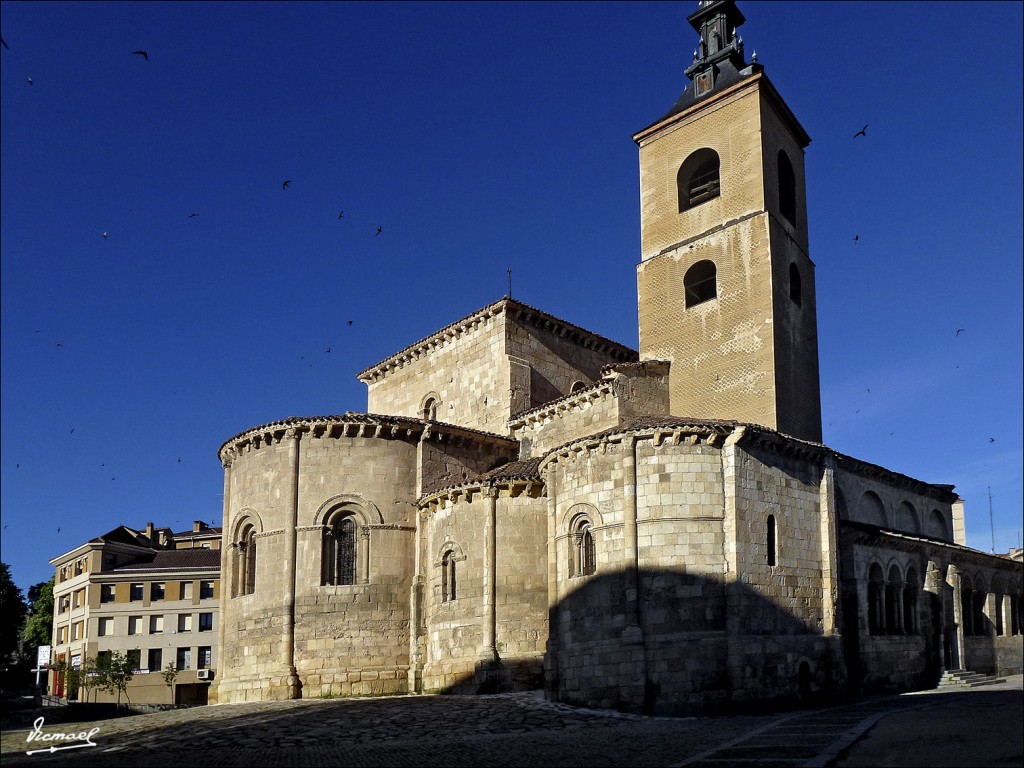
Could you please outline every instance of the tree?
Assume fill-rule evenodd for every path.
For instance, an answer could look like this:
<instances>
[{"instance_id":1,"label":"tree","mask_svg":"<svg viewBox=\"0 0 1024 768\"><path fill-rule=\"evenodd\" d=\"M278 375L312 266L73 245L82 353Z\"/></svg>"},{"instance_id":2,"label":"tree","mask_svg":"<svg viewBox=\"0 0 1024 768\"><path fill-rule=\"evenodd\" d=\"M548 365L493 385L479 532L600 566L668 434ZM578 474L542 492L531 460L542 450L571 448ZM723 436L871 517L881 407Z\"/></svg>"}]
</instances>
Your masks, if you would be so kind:
<instances>
[{"instance_id":1,"label":"tree","mask_svg":"<svg viewBox=\"0 0 1024 768\"><path fill-rule=\"evenodd\" d=\"M0 563L0 671L5 671L12 665L19 648L19 638L26 612L26 606L20 589L15 584L11 576L9 564Z\"/></svg>"},{"instance_id":2,"label":"tree","mask_svg":"<svg viewBox=\"0 0 1024 768\"><path fill-rule=\"evenodd\" d=\"M174 685L178 671L173 662L169 662L162 672L165 683L171 690L171 703L173 706L175 700L174 693Z\"/></svg>"},{"instance_id":3,"label":"tree","mask_svg":"<svg viewBox=\"0 0 1024 768\"><path fill-rule=\"evenodd\" d=\"M23 646L27 653L34 653L39 646L52 645L52 635L54 600L53 596L54 576L47 581L31 586L28 591L28 617L25 623L23 634Z\"/></svg>"},{"instance_id":4,"label":"tree","mask_svg":"<svg viewBox=\"0 0 1024 768\"><path fill-rule=\"evenodd\" d=\"M134 664L124 653L114 652L107 660L106 656L95 668L97 687L111 694L117 693L117 705L120 706L121 695L124 694L130 705L130 700L127 695L127 687L133 677L133 670Z\"/></svg>"}]
</instances>

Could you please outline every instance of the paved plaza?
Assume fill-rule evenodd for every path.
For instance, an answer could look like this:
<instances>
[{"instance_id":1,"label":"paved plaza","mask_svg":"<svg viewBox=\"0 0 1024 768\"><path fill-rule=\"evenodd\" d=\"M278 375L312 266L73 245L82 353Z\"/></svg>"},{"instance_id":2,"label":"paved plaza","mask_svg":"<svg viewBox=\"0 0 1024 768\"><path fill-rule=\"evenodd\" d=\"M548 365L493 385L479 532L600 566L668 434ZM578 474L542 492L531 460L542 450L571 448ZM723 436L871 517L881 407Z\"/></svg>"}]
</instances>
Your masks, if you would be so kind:
<instances>
[{"instance_id":1,"label":"paved plaza","mask_svg":"<svg viewBox=\"0 0 1024 768\"><path fill-rule=\"evenodd\" d=\"M445 695L250 703L181 709L85 723L43 723L40 728L5 722L0 742L4 766L309 766L587 766L779 766L970 766L1023 765L1024 678L1016 676L998 685L962 691L942 691L868 698L848 705L755 716L703 718L658 718L576 708L546 701L538 692L473 697ZM80 740L55 740L91 732L92 747Z\"/></svg>"}]
</instances>

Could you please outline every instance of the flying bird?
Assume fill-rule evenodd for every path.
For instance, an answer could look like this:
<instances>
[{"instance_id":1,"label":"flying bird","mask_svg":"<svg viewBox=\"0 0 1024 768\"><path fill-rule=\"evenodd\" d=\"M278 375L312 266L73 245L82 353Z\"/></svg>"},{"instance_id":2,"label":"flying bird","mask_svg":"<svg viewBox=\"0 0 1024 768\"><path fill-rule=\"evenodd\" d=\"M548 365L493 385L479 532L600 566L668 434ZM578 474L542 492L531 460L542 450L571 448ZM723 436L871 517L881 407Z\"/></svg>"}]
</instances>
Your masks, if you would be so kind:
<instances>
[{"instance_id":1,"label":"flying bird","mask_svg":"<svg viewBox=\"0 0 1024 768\"><path fill-rule=\"evenodd\" d=\"M956 334L957 338L958 337L960 333L966 330L967 329L959 328L961 329L957 329Z\"/></svg>"},{"instance_id":2,"label":"flying bird","mask_svg":"<svg viewBox=\"0 0 1024 768\"><path fill-rule=\"evenodd\" d=\"M865 125L861 130L854 134L853 138L857 138L858 136L862 136L866 137L866 130L869 124L865 124Z\"/></svg>"},{"instance_id":3,"label":"flying bird","mask_svg":"<svg viewBox=\"0 0 1024 768\"><path fill-rule=\"evenodd\" d=\"M108 232L104 232L103 231L102 236L104 239L109 239L109 237Z\"/></svg>"},{"instance_id":4,"label":"flying bird","mask_svg":"<svg viewBox=\"0 0 1024 768\"><path fill-rule=\"evenodd\" d=\"M182 460L179 456L177 459L177 463L181 463Z\"/></svg>"},{"instance_id":5,"label":"flying bird","mask_svg":"<svg viewBox=\"0 0 1024 768\"><path fill-rule=\"evenodd\" d=\"M139 51L133 51L132 54L135 55L141 55L147 62L148 60L148 54L146 51L142 50L137 50Z\"/></svg>"},{"instance_id":6,"label":"flying bird","mask_svg":"<svg viewBox=\"0 0 1024 768\"><path fill-rule=\"evenodd\" d=\"M331 352L331 348L329 346L325 351L325 353L329 353Z\"/></svg>"},{"instance_id":7,"label":"flying bird","mask_svg":"<svg viewBox=\"0 0 1024 768\"><path fill-rule=\"evenodd\" d=\"M379 236L382 232L382 227L379 226L377 229L376 234L375 236Z\"/></svg>"},{"instance_id":8,"label":"flying bird","mask_svg":"<svg viewBox=\"0 0 1024 768\"><path fill-rule=\"evenodd\" d=\"M70 430L70 434L73 434L75 430L75 428L73 428Z\"/></svg>"},{"instance_id":9,"label":"flying bird","mask_svg":"<svg viewBox=\"0 0 1024 768\"><path fill-rule=\"evenodd\" d=\"M340 211L338 215L338 219L340 220L343 219L343 211Z\"/></svg>"},{"instance_id":10,"label":"flying bird","mask_svg":"<svg viewBox=\"0 0 1024 768\"><path fill-rule=\"evenodd\" d=\"M856 245L859 241L859 235L855 235L853 238L854 245L855 243Z\"/></svg>"},{"instance_id":11,"label":"flying bird","mask_svg":"<svg viewBox=\"0 0 1024 768\"><path fill-rule=\"evenodd\" d=\"M189 214L188 218L192 218L200 216L198 215L200 214L194 212Z\"/></svg>"},{"instance_id":12,"label":"flying bird","mask_svg":"<svg viewBox=\"0 0 1024 768\"><path fill-rule=\"evenodd\" d=\"M33 81L31 77L30 76L27 78L27 82L29 85L33 85Z\"/></svg>"},{"instance_id":13,"label":"flying bird","mask_svg":"<svg viewBox=\"0 0 1024 768\"><path fill-rule=\"evenodd\" d=\"M353 322L352 320L348 320L347 323L348 326L350 326L354 323Z\"/></svg>"},{"instance_id":14,"label":"flying bird","mask_svg":"<svg viewBox=\"0 0 1024 768\"><path fill-rule=\"evenodd\" d=\"M995 438L991 437L990 436L989 441L990 443L994 443L995 442Z\"/></svg>"},{"instance_id":15,"label":"flying bird","mask_svg":"<svg viewBox=\"0 0 1024 768\"><path fill-rule=\"evenodd\" d=\"M282 189L287 189L291 182L291 180L285 180L282 185Z\"/></svg>"},{"instance_id":16,"label":"flying bird","mask_svg":"<svg viewBox=\"0 0 1024 768\"><path fill-rule=\"evenodd\" d=\"M62 347L65 346L61 343L57 342L56 345L56 347Z\"/></svg>"}]
</instances>

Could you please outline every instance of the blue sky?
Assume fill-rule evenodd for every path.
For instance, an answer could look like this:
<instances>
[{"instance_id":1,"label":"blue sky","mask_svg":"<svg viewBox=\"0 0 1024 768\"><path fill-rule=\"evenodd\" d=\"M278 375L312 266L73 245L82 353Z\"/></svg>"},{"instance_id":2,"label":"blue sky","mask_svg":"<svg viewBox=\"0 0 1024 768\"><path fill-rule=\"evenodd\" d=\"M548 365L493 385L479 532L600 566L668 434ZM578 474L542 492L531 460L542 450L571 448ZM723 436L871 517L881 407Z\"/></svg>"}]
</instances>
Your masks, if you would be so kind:
<instances>
[{"instance_id":1,"label":"blue sky","mask_svg":"<svg viewBox=\"0 0 1024 768\"><path fill-rule=\"evenodd\" d=\"M697 36L685 20L697 3L375 3L3 2L0 86L2 209L2 415L0 441L2 555L22 590L53 574L47 560L122 523L188 528L195 519L220 524L223 483L217 448L240 430L278 419L366 410L366 389L355 373L503 295L511 267L514 298L636 348L636 263L640 257L637 149L630 136L665 113L681 93ZM816 270L824 442L836 450L922 480L954 485L967 502L968 544L989 552L1018 546L1022 523L1022 3L742 2L744 41L812 138L806 157L811 256Z\"/></svg>"}]
</instances>

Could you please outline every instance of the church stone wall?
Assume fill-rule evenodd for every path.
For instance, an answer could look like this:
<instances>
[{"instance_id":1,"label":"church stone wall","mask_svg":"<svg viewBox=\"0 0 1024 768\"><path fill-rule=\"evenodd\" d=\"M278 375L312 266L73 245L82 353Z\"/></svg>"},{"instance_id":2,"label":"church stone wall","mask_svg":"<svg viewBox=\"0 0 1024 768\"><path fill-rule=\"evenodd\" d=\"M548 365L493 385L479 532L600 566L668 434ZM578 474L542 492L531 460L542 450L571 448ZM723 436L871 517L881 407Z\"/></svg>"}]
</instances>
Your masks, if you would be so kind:
<instances>
[{"instance_id":1,"label":"church stone wall","mask_svg":"<svg viewBox=\"0 0 1024 768\"><path fill-rule=\"evenodd\" d=\"M487 584L486 542L490 499L479 491L464 493L432 507L425 527L424 592L426 658L422 675L424 691L476 692L487 689L485 678L498 688L539 687L547 629L546 505L537 488L532 495L521 489L498 489L495 501L495 573L494 646L500 665L483 665L487 657L484 623L490 619L484 603ZM447 550L456 558L456 597L446 600L443 591L442 558Z\"/></svg>"},{"instance_id":2,"label":"church stone wall","mask_svg":"<svg viewBox=\"0 0 1024 768\"><path fill-rule=\"evenodd\" d=\"M412 579L417 448L414 440L349 437L303 437L300 465L296 571L295 638L295 666L302 681L304 697L335 695L375 695L407 691L409 591ZM322 585L324 529L327 515L337 507L355 511L358 520L357 547L357 581L355 585Z\"/></svg>"},{"instance_id":3,"label":"church stone wall","mask_svg":"<svg viewBox=\"0 0 1024 768\"><path fill-rule=\"evenodd\" d=\"M716 419L731 419L775 427L777 419L774 373L775 365L774 334L772 319L771 271L767 214L762 213L707 235L687 246L642 263L638 268L640 304L640 343L642 358L672 360L670 379L670 406L672 415ZM718 298L686 308L684 278L687 270L698 261L713 260L717 269Z\"/></svg>"},{"instance_id":4,"label":"church stone wall","mask_svg":"<svg viewBox=\"0 0 1024 768\"><path fill-rule=\"evenodd\" d=\"M621 425L627 419L647 415L662 415L668 412L668 363L648 362L624 365L606 374L598 384L575 394L567 396L545 407L540 408L511 423L512 437L521 442L521 458L541 455L565 443Z\"/></svg>"},{"instance_id":5,"label":"church stone wall","mask_svg":"<svg viewBox=\"0 0 1024 768\"><path fill-rule=\"evenodd\" d=\"M440 338L426 349L368 382L368 412L419 418L424 399L432 393L437 399L436 420L499 434L507 433L506 424L510 409L509 390L509 365L506 358L505 341L505 314L498 313L485 316Z\"/></svg>"},{"instance_id":6,"label":"church stone wall","mask_svg":"<svg viewBox=\"0 0 1024 768\"><path fill-rule=\"evenodd\" d=\"M478 494L471 502L464 496L444 502L435 508L426 523L425 556L421 565L425 585L423 603L426 620L426 655L423 673L423 691L438 691L472 683L483 642L482 618L487 499ZM456 599L446 600L443 591L442 559L446 551L450 551L455 559Z\"/></svg>"},{"instance_id":7,"label":"church stone wall","mask_svg":"<svg viewBox=\"0 0 1024 768\"><path fill-rule=\"evenodd\" d=\"M641 254L644 262L699 235L721 228L722 223L740 220L765 209L763 173L761 162L761 130L760 99L756 88L746 85L717 100L710 108L706 105L645 137L639 143L641 206ZM695 151L705 147L714 149L720 157L721 196L679 213L678 209L677 174L684 161ZM643 317L641 313L641 353L644 358L650 357L645 350Z\"/></svg>"},{"instance_id":8,"label":"church stone wall","mask_svg":"<svg viewBox=\"0 0 1024 768\"><path fill-rule=\"evenodd\" d=\"M438 433L435 438L424 440L421 447L421 487L418 495L426 495L441 489L460 484L501 464L518 459L519 447L512 441L489 440L455 437Z\"/></svg>"},{"instance_id":9,"label":"church stone wall","mask_svg":"<svg viewBox=\"0 0 1024 768\"><path fill-rule=\"evenodd\" d=\"M858 468L855 464L849 464L850 468L841 467L836 470L836 488L842 499L839 512L841 518L949 542L953 541L953 512L951 503L919 491L909 484L899 484L892 481L889 476Z\"/></svg>"},{"instance_id":10,"label":"church stone wall","mask_svg":"<svg viewBox=\"0 0 1024 768\"><path fill-rule=\"evenodd\" d=\"M589 386L600 380L602 367L619 360L601 349L581 343L573 336L568 337L530 322L529 318L509 317L507 328L507 354L525 360L531 367L530 390L527 408L533 408L569 394L574 383L581 382Z\"/></svg>"}]
</instances>

